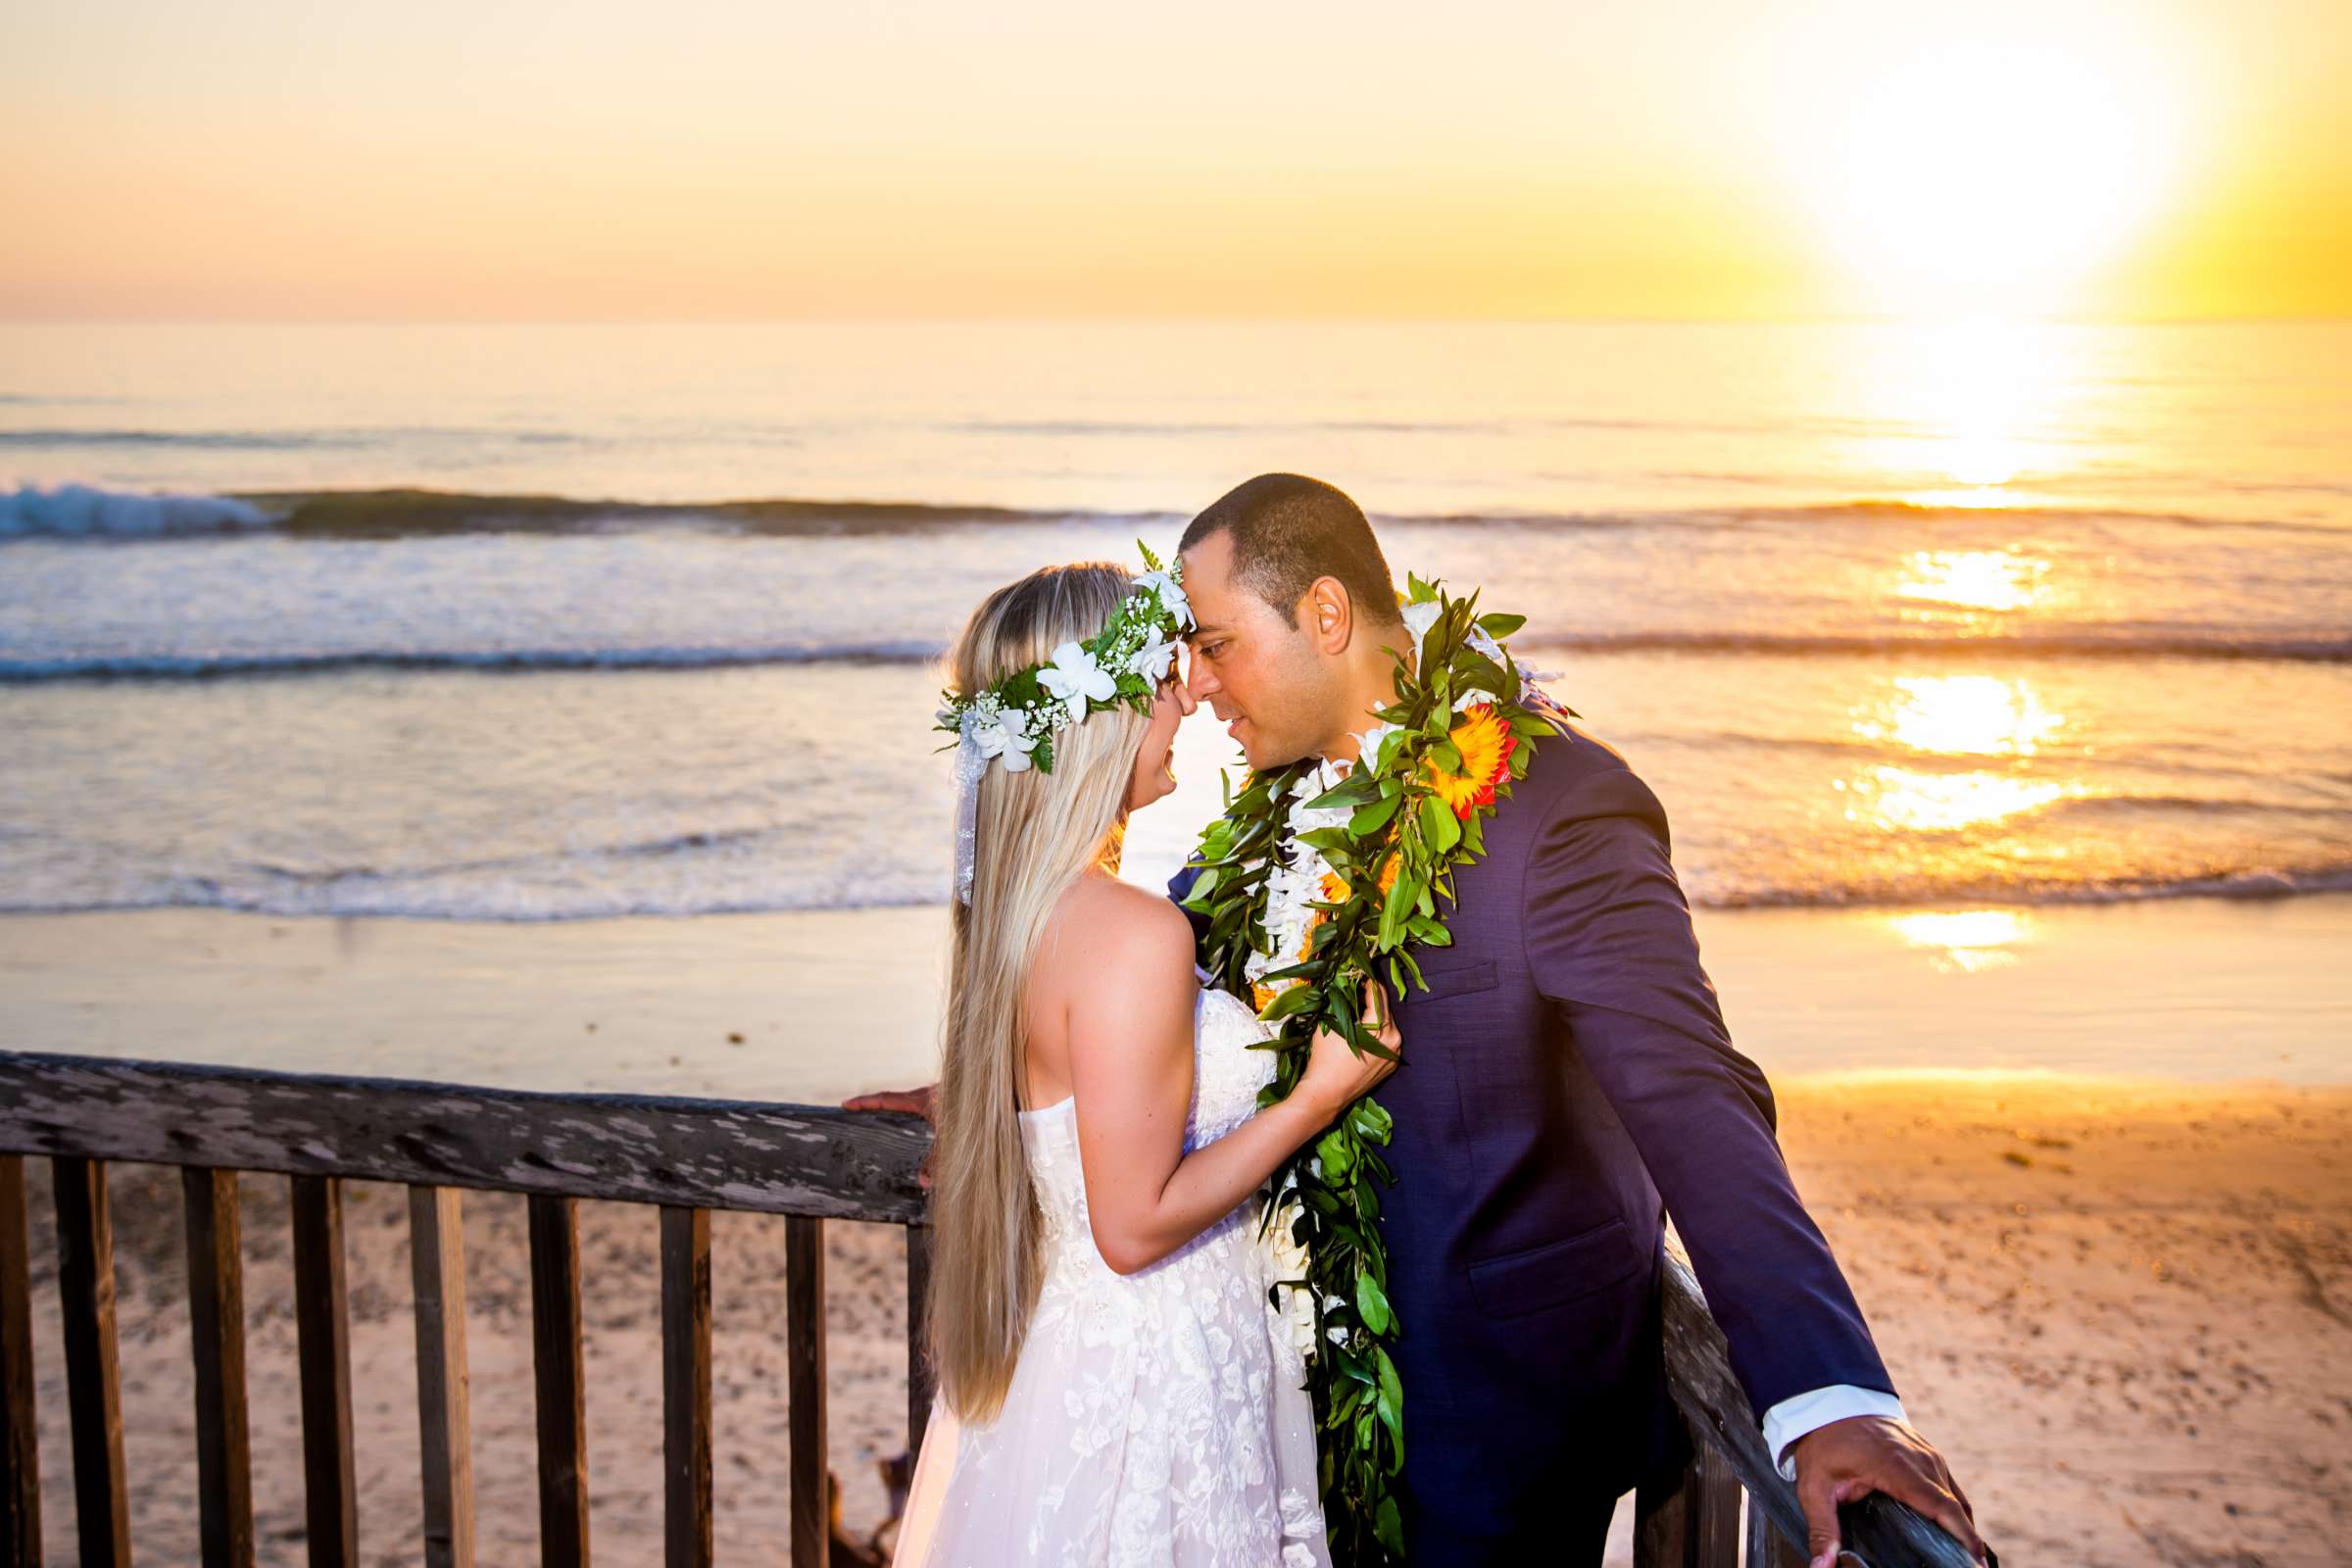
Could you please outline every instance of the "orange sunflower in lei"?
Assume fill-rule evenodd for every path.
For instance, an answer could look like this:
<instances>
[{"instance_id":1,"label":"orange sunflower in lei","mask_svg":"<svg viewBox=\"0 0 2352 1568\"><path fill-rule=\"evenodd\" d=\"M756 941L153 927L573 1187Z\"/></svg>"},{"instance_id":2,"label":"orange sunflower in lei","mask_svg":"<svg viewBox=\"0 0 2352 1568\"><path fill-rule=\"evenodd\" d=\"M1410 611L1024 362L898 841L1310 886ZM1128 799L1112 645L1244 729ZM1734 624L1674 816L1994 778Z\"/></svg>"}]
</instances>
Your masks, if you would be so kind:
<instances>
[{"instance_id":1,"label":"orange sunflower in lei","mask_svg":"<svg viewBox=\"0 0 2352 1568\"><path fill-rule=\"evenodd\" d=\"M1496 784L1509 775L1509 761L1518 741L1492 703L1479 703L1463 709L1447 738L1463 760L1459 772L1449 772L1437 767L1434 760L1425 761L1424 773L1436 794L1463 820L1467 820L1478 807L1494 803ZM1393 863L1388 878L1394 875Z\"/></svg>"}]
</instances>

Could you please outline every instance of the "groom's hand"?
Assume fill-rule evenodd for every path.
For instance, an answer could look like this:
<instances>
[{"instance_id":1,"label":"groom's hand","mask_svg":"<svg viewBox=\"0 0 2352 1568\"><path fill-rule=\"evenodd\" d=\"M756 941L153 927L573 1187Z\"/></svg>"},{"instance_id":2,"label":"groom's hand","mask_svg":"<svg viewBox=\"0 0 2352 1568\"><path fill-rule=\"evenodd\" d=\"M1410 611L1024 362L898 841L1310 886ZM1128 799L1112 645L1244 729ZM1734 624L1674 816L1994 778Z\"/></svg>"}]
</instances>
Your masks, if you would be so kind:
<instances>
[{"instance_id":1,"label":"groom's hand","mask_svg":"<svg viewBox=\"0 0 2352 1568\"><path fill-rule=\"evenodd\" d=\"M935 1101L937 1084L902 1091L886 1091L857 1096L842 1102L842 1108L857 1111L894 1111L919 1115L936 1127ZM917 1175L918 1187L927 1191L931 1186L931 1153L928 1150Z\"/></svg>"},{"instance_id":2,"label":"groom's hand","mask_svg":"<svg viewBox=\"0 0 2352 1568\"><path fill-rule=\"evenodd\" d=\"M936 1085L927 1085L915 1089L901 1091L885 1091L856 1096L842 1102L844 1109L865 1111L891 1111L916 1114L935 1122L935 1106Z\"/></svg>"},{"instance_id":3,"label":"groom's hand","mask_svg":"<svg viewBox=\"0 0 2352 1568\"><path fill-rule=\"evenodd\" d=\"M1939 1453L1907 1424L1880 1416L1855 1416L1829 1423L1798 1438L1788 1450L1795 1467L1797 1496L1808 1526L1807 1552L1811 1568L1832 1568L1841 1544L1838 1505L1880 1491L1941 1526L1981 1563L1989 1563L1987 1549L1974 1528L1972 1508Z\"/></svg>"}]
</instances>

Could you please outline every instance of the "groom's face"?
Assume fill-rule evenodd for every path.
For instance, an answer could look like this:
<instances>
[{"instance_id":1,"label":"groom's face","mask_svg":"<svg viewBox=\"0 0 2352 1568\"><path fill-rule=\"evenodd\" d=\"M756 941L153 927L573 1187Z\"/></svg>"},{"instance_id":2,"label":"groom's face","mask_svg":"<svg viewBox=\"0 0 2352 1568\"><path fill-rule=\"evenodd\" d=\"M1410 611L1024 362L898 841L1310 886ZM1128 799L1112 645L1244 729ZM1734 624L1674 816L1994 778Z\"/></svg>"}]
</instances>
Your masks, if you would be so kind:
<instances>
[{"instance_id":1,"label":"groom's face","mask_svg":"<svg viewBox=\"0 0 2352 1568\"><path fill-rule=\"evenodd\" d=\"M1298 626L1234 575L1231 537L1218 532L1182 553L1183 584L1199 624L1190 636L1187 683L1195 702L1208 706L1241 747L1252 770L1282 765L1319 753L1328 742L1340 670L1318 646L1305 616Z\"/></svg>"}]
</instances>

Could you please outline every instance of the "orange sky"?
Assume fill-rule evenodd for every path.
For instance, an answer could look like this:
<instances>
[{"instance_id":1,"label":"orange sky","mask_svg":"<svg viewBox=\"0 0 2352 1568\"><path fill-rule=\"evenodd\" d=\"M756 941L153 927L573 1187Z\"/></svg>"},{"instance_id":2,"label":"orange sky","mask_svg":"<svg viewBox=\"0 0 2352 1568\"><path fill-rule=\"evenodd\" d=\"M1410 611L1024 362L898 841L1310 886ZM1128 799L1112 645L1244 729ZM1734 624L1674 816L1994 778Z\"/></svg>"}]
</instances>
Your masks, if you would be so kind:
<instances>
[{"instance_id":1,"label":"orange sky","mask_svg":"<svg viewBox=\"0 0 2352 1568\"><path fill-rule=\"evenodd\" d=\"M1812 317L1982 311L2132 318L2352 314L2352 28L2333 0L2139 0L2132 4L1654 1L1648 6L1195 3L1147 11L1067 0L844 7L712 0L319 7L279 0L16 0L0 17L12 83L0 112L0 314L13 317L659 318L893 316Z\"/></svg>"}]
</instances>

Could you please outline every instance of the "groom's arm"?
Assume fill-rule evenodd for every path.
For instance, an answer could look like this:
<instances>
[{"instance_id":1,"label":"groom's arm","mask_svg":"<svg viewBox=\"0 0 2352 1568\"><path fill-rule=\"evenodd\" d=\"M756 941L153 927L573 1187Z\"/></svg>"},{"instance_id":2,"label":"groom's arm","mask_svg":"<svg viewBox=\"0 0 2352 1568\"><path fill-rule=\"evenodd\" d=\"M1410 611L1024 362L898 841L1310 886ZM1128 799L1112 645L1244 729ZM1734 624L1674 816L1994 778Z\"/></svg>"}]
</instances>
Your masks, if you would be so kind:
<instances>
[{"instance_id":1,"label":"groom's arm","mask_svg":"<svg viewBox=\"0 0 2352 1568\"><path fill-rule=\"evenodd\" d=\"M1828 1422L1865 1414L1903 1416L1891 1383L1844 1278L1795 1190L1777 1143L1775 1102L1761 1068L1732 1046L1711 983L1700 965L1688 907L1669 860L1666 818L1652 792L1629 770L1613 765L1581 776L1540 838L1528 867L1522 929L1535 984L1561 1009L1584 1059L1628 1130L1662 1196L1729 1345L1733 1366L1763 1420L1765 1439L1785 1478L1793 1479L1788 1446Z\"/></svg>"}]
</instances>

